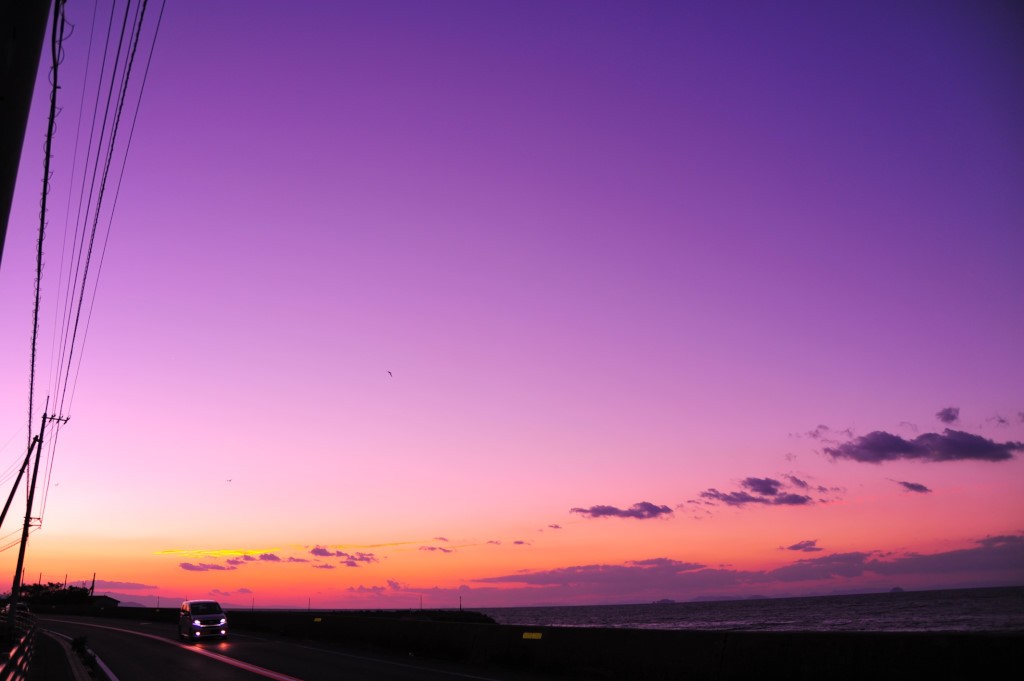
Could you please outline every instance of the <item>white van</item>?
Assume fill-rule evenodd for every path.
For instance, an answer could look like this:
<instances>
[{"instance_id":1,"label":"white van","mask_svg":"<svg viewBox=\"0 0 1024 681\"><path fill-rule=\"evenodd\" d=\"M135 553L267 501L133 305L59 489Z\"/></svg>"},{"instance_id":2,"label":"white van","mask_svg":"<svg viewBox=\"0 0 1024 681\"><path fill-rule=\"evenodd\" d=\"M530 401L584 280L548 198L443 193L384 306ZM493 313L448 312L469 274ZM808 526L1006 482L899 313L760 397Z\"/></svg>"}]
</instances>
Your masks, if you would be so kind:
<instances>
[{"instance_id":1,"label":"white van","mask_svg":"<svg viewBox=\"0 0 1024 681\"><path fill-rule=\"evenodd\" d=\"M183 602L180 609L178 629L179 637L194 640L206 638L226 638L228 632L226 615L218 602L210 600L192 600Z\"/></svg>"}]
</instances>

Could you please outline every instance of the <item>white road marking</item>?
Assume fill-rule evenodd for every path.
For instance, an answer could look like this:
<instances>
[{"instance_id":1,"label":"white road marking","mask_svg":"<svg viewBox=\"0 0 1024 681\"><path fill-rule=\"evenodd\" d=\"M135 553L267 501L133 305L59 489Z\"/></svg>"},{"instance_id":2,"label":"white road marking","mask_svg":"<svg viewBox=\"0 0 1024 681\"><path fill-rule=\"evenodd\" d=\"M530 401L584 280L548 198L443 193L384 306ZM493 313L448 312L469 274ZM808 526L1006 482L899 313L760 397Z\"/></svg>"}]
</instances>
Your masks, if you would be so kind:
<instances>
[{"instance_id":1,"label":"white road marking","mask_svg":"<svg viewBox=\"0 0 1024 681\"><path fill-rule=\"evenodd\" d=\"M70 621L46 618L50 621L96 627L145 637L173 645L192 652L206 656L278 681L303 681L303 680L243 662L234 658L203 650L190 645L179 643L162 636L108 626L75 621ZM344 657L410 669L425 670L423 666L413 665L395 661L367 657L339 651L298 644L292 644L296 647L325 652ZM426 668L426 670L455 677L480 681L498 681L492 678L447 670ZM117 681L116 677L111 674L111 681ZM238 637L238 633L232 633L232 637Z\"/></svg>"},{"instance_id":2,"label":"white road marking","mask_svg":"<svg viewBox=\"0 0 1024 681\"><path fill-rule=\"evenodd\" d=\"M118 632L140 636L172 645L188 651L206 656L245 670L250 671L275 681L302 681L301 679L253 665L233 658L169 640L166 637L109 626L81 622L60 620L55 619L50 621L101 628ZM116 681L116 677L111 674L111 681Z\"/></svg>"},{"instance_id":3,"label":"white road marking","mask_svg":"<svg viewBox=\"0 0 1024 681\"><path fill-rule=\"evenodd\" d=\"M93 656L93 658L96 663L102 670L106 674L108 681L119 681L118 677L112 672L109 668L93 651L87 649ZM61 633L43 628L43 632L53 635L72 641L71 637Z\"/></svg>"}]
</instances>

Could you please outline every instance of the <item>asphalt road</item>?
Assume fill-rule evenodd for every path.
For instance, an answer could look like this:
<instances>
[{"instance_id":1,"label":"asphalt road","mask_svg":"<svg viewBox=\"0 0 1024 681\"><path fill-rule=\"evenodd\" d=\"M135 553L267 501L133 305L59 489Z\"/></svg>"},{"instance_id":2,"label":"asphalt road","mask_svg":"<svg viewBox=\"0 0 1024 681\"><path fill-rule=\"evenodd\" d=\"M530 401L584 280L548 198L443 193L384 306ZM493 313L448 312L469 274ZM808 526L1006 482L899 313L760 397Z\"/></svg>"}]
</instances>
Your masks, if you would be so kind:
<instances>
[{"instance_id":1,"label":"asphalt road","mask_svg":"<svg viewBox=\"0 0 1024 681\"><path fill-rule=\"evenodd\" d=\"M282 681L550 681L554 678L491 669L481 670L470 667L413 658L406 659L362 653L351 653L335 648L283 638L232 632L227 641L184 642L179 640L173 624L65 616L39 618L38 627L73 638L86 636L87 644L110 670L117 681L257 681L264 678Z\"/></svg>"}]
</instances>

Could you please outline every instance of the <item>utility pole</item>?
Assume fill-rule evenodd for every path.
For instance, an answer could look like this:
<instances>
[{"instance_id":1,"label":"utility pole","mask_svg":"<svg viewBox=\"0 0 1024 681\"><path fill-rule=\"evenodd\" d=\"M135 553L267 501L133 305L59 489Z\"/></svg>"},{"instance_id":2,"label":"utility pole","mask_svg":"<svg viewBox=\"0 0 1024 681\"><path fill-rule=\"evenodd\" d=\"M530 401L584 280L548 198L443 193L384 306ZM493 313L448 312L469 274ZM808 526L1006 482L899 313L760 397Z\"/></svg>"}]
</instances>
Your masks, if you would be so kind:
<instances>
[{"instance_id":1,"label":"utility pole","mask_svg":"<svg viewBox=\"0 0 1024 681\"><path fill-rule=\"evenodd\" d=\"M44 411L41 422L40 433L32 440L36 453L36 457L32 474L28 482L28 497L26 507L26 511L16 570L12 587L8 620L9 625L13 632L17 622L17 609L23 577L24 561L27 541L32 519L31 515L38 475L46 423L50 420L65 422L69 419L52 416L48 416ZM32 451L30 446L29 457L31 457Z\"/></svg>"},{"instance_id":2,"label":"utility pole","mask_svg":"<svg viewBox=\"0 0 1024 681\"><path fill-rule=\"evenodd\" d=\"M22 477L29 466L31 462L31 454L39 437L34 437L29 446L25 460L12 487L11 492L5 505L2 512L0 512L0 527L2 525L10 506L16 493Z\"/></svg>"}]
</instances>

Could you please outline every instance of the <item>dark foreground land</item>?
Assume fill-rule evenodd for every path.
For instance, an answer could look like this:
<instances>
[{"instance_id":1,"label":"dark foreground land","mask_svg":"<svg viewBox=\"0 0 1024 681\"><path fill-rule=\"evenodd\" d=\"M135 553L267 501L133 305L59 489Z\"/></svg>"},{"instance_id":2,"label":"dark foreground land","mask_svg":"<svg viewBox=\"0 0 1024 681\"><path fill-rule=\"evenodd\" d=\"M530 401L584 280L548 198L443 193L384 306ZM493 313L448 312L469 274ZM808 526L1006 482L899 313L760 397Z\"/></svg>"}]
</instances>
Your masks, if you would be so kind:
<instances>
[{"instance_id":1,"label":"dark foreground land","mask_svg":"<svg viewBox=\"0 0 1024 681\"><path fill-rule=\"evenodd\" d=\"M264 611L228 611L230 625L234 630L260 632L331 643L348 649L392 653L502 667L570 679L616 680L707 679L741 679L783 676L789 679L932 679L999 678L1015 666L1024 647L1024 633L731 632L511 626L494 624L485 615L469 612L435 611L350 611L326 612ZM101 614L110 617L152 621L176 621L176 609L114 608Z\"/></svg>"}]
</instances>

